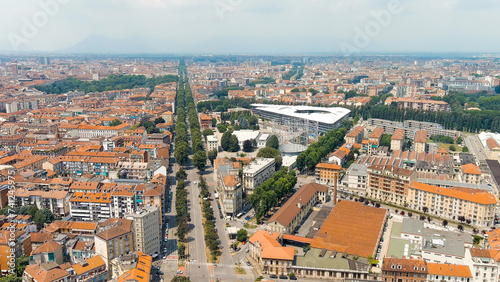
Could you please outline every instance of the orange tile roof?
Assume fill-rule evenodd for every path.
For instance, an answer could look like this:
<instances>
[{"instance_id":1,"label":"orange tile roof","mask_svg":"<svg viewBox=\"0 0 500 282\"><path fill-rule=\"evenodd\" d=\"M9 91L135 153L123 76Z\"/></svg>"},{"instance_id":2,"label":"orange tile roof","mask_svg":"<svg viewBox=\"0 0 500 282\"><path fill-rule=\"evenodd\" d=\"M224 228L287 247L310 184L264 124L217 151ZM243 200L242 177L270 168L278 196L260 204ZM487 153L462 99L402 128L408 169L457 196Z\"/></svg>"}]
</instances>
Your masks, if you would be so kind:
<instances>
[{"instance_id":1,"label":"orange tile roof","mask_svg":"<svg viewBox=\"0 0 500 282\"><path fill-rule=\"evenodd\" d=\"M152 261L152 257L143 253L138 251L139 258L137 263L136 268L130 270L126 272L118 278L118 282L126 282L130 281L143 282L150 282L150 276Z\"/></svg>"},{"instance_id":2,"label":"orange tile roof","mask_svg":"<svg viewBox=\"0 0 500 282\"><path fill-rule=\"evenodd\" d=\"M405 130L400 128L399 128L395 130L391 138L391 140L403 140L405 136Z\"/></svg>"},{"instance_id":3,"label":"orange tile roof","mask_svg":"<svg viewBox=\"0 0 500 282\"><path fill-rule=\"evenodd\" d=\"M321 168L325 168L329 169L340 170L342 167L340 165L327 163L320 163L316 165L316 169Z\"/></svg>"},{"instance_id":4,"label":"orange tile roof","mask_svg":"<svg viewBox=\"0 0 500 282\"><path fill-rule=\"evenodd\" d=\"M384 129L382 128L377 128L372 131L372 132L369 136L369 138L375 138L380 139L384 132Z\"/></svg>"},{"instance_id":5,"label":"orange tile roof","mask_svg":"<svg viewBox=\"0 0 500 282\"><path fill-rule=\"evenodd\" d=\"M249 242L254 245L258 242L261 247L261 257L265 259L294 260L294 247L283 247L277 240L281 233L274 232L270 232L262 230L258 230L250 237Z\"/></svg>"},{"instance_id":6,"label":"orange tile roof","mask_svg":"<svg viewBox=\"0 0 500 282\"><path fill-rule=\"evenodd\" d=\"M457 187L445 188L422 183L416 182L417 181L410 183L410 188L413 189L420 190L435 194L446 196L453 198L462 199L460 200L481 204L486 205L490 205L497 204L497 198L493 194L476 189L468 188L461 188Z\"/></svg>"},{"instance_id":7,"label":"orange tile roof","mask_svg":"<svg viewBox=\"0 0 500 282\"><path fill-rule=\"evenodd\" d=\"M356 254L363 257L373 256L377 248L380 237L386 218L387 210L373 207L365 206L361 203L349 201L340 201L333 209L318 232L311 243L311 247L349 253L350 254Z\"/></svg>"},{"instance_id":8,"label":"orange tile roof","mask_svg":"<svg viewBox=\"0 0 500 282\"><path fill-rule=\"evenodd\" d=\"M468 266L466 265L441 264L437 263L427 263L428 273L432 275L448 276L457 277L465 277L472 278L471 272Z\"/></svg>"},{"instance_id":9,"label":"orange tile roof","mask_svg":"<svg viewBox=\"0 0 500 282\"><path fill-rule=\"evenodd\" d=\"M51 270L44 270L40 265L36 264L32 264L27 266L26 265L25 273L32 277L34 281L41 282L48 282L57 281L61 280L66 277L68 278L70 277L70 273L58 267L50 269Z\"/></svg>"},{"instance_id":10,"label":"orange tile roof","mask_svg":"<svg viewBox=\"0 0 500 282\"><path fill-rule=\"evenodd\" d=\"M426 143L427 141L427 131L425 130L418 130L415 135L414 142L419 143Z\"/></svg>"},{"instance_id":11,"label":"orange tile roof","mask_svg":"<svg viewBox=\"0 0 500 282\"><path fill-rule=\"evenodd\" d=\"M480 169L477 165L470 163L468 164L462 165L462 169L465 174L470 174L481 175L481 173Z\"/></svg>"},{"instance_id":12,"label":"orange tile roof","mask_svg":"<svg viewBox=\"0 0 500 282\"><path fill-rule=\"evenodd\" d=\"M85 264L83 267L81 263L79 263L72 265L73 269L74 270L76 275L80 275L90 271L92 271L98 268L102 267L106 265L103 259L100 255L96 255L96 256L90 258L84 261L88 264Z\"/></svg>"},{"instance_id":13,"label":"orange tile roof","mask_svg":"<svg viewBox=\"0 0 500 282\"><path fill-rule=\"evenodd\" d=\"M223 180L225 185L228 186L234 186L238 184L239 182L236 178L236 176L232 175L228 175L226 176L225 176Z\"/></svg>"},{"instance_id":14,"label":"orange tile roof","mask_svg":"<svg viewBox=\"0 0 500 282\"><path fill-rule=\"evenodd\" d=\"M52 240L46 242L34 250L31 255L42 253L50 253L54 252L63 246Z\"/></svg>"}]
</instances>

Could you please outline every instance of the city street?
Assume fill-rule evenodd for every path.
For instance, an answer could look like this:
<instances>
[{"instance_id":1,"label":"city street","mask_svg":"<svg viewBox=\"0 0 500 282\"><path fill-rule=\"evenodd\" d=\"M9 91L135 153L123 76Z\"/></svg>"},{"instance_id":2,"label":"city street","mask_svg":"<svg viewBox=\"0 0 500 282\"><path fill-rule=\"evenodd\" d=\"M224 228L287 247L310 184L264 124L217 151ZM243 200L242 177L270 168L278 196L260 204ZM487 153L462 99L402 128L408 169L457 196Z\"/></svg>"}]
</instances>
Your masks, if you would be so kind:
<instances>
[{"instance_id":1,"label":"city street","mask_svg":"<svg viewBox=\"0 0 500 282\"><path fill-rule=\"evenodd\" d=\"M469 136L465 136L464 140L466 145L469 149L469 152L475 155L476 159L479 161L484 161L486 158L482 144L480 140L477 136L478 135L467 135Z\"/></svg>"}]
</instances>

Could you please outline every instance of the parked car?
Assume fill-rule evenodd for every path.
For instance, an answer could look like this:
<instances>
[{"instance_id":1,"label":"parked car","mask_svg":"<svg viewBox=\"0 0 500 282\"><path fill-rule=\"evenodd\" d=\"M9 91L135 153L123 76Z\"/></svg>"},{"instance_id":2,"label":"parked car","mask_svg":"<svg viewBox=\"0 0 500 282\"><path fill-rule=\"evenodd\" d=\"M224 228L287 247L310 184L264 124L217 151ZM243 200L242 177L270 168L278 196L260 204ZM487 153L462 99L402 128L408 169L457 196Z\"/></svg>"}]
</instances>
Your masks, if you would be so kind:
<instances>
[{"instance_id":1,"label":"parked car","mask_svg":"<svg viewBox=\"0 0 500 282\"><path fill-rule=\"evenodd\" d=\"M246 261L248 262L246 262L247 266L251 266L250 262Z\"/></svg>"},{"instance_id":2,"label":"parked car","mask_svg":"<svg viewBox=\"0 0 500 282\"><path fill-rule=\"evenodd\" d=\"M280 274L279 279L282 279L287 280L288 278L289 277L285 275L281 275Z\"/></svg>"},{"instance_id":3,"label":"parked car","mask_svg":"<svg viewBox=\"0 0 500 282\"><path fill-rule=\"evenodd\" d=\"M274 279L278 278L277 275L272 274L268 277Z\"/></svg>"},{"instance_id":4,"label":"parked car","mask_svg":"<svg viewBox=\"0 0 500 282\"><path fill-rule=\"evenodd\" d=\"M179 270L177 270L176 274L183 274L183 271Z\"/></svg>"}]
</instances>

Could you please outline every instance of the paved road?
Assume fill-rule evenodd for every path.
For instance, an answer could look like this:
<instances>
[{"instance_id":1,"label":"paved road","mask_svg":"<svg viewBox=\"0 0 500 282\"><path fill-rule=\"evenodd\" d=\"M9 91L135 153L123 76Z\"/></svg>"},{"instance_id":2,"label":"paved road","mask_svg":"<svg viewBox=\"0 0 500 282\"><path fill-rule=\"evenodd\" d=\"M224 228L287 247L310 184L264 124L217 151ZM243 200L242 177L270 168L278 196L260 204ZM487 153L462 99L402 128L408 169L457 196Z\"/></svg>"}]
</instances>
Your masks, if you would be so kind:
<instances>
[{"instance_id":1,"label":"paved road","mask_svg":"<svg viewBox=\"0 0 500 282\"><path fill-rule=\"evenodd\" d=\"M208 265L204 264L207 262L206 246L204 238L204 233L202 221L202 213L199 198L199 189L196 184L199 180L199 176L196 169L192 165L191 136L188 132L188 136L190 151L189 159L185 168L187 175L187 182L186 180L188 195L188 207L191 217L190 227L191 229L188 240L189 244L189 257L190 261L198 262L202 262L203 264L196 266L189 264L186 268L186 274L190 277L192 281L210 281L215 278L210 275Z\"/></svg>"},{"instance_id":2,"label":"paved road","mask_svg":"<svg viewBox=\"0 0 500 282\"><path fill-rule=\"evenodd\" d=\"M478 161L482 161L486 159L485 152L484 154L484 149L480 140L476 135L469 135L465 137L465 143L471 153L475 155Z\"/></svg>"}]
</instances>

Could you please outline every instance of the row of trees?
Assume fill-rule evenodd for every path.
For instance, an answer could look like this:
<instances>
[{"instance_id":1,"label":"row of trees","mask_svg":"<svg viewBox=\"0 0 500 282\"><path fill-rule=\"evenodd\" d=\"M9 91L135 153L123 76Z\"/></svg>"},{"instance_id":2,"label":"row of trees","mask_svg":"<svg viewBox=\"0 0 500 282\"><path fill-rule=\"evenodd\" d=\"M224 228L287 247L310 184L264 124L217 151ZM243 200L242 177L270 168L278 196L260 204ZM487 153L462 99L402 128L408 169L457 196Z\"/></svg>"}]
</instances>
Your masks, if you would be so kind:
<instances>
[{"instance_id":1,"label":"row of trees","mask_svg":"<svg viewBox=\"0 0 500 282\"><path fill-rule=\"evenodd\" d=\"M211 206L211 202L208 200L202 200L202 211L204 219L204 224L205 242L215 259L216 256L220 254L220 251L218 241L219 237L215 227L214 218L215 220L214 212ZM200 198L205 199L210 197L210 194L206 180L202 177L200 177L200 181L198 185L200 189Z\"/></svg>"},{"instance_id":2,"label":"row of trees","mask_svg":"<svg viewBox=\"0 0 500 282\"><path fill-rule=\"evenodd\" d=\"M494 132L500 132L500 112L488 110L476 111L429 112L419 110L405 109L391 106L379 105L373 106L369 105L364 107L351 109L351 114L354 116L360 116L365 120L369 118L376 118L385 119L393 121L397 121L412 120L438 123L447 129L470 132L479 132L485 130L490 130Z\"/></svg>"},{"instance_id":3,"label":"row of trees","mask_svg":"<svg viewBox=\"0 0 500 282\"><path fill-rule=\"evenodd\" d=\"M186 104L185 95L184 82L181 78L178 83L177 97L176 98L177 106L176 111L177 117L175 129L175 136L174 140L175 150L174 155L176 163L180 165L185 165L188 159L189 153L188 140L186 120L185 106Z\"/></svg>"},{"instance_id":4,"label":"row of trees","mask_svg":"<svg viewBox=\"0 0 500 282\"><path fill-rule=\"evenodd\" d=\"M318 142L315 143L309 146L306 151L302 152L297 158L296 165L298 170L301 171L305 169L310 172L314 171L317 164L325 157L337 147L342 142L347 131L345 127L338 129L334 129L328 132L323 136L319 138Z\"/></svg>"},{"instance_id":5,"label":"row of trees","mask_svg":"<svg viewBox=\"0 0 500 282\"><path fill-rule=\"evenodd\" d=\"M177 180L175 201L176 213L175 219L177 227L177 236L179 241L178 246L178 252L180 259L185 257L187 237L189 230L190 215L188 211L187 196L187 192L185 182L187 175L183 168L181 167L176 174L176 180ZM188 160L189 151L186 120L185 107L185 93L184 80L179 78L176 101L177 109L176 107L177 119L175 129L175 136L174 140L175 150L174 156L177 163L182 166L186 164ZM182 71L180 68L180 73L182 76Z\"/></svg>"},{"instance_id":6,"label":"row of trees","mask_svg":"<svg viewBox=\"0 0 500 282\"><path fill-rule=\"evenodd\" d=\"M287 168L283 168L274 174L273 177L267 180L260 186L256 188L254 192L250 197L250 202L255 211L257 223L260 223L261 218L267 214L273 207L276 207L281 199L292 191L294 186L296 185L297 179L296 175L294 171L287 172Z\"/></svg>"},{"instance_id":7,"label":"row of trees","mask_svg":"<svg viewBox=\"0 0 500 282\"><path fill-rule=\"evenodd\" d=\"M198 114L195 107L191 89L188 81L185 86L185 94L187 106L188 116L190 127L192 145L193 155L193 164L199 171L203 171L205 168L207 159L207 155L203 145L200 123L199 124Z\"/></svg>"},{"instance_id":8,"label":"row of trees","mask_svg":"<svg viewBox=\"0 0 500 282\"><path fill-rule=\"evenodd\" d=\"M59 81L57 81L49 85L42 85L36 86L37 90L45 92L49 94L61 94L77 90L84 91L85 93L127 89L146 87L154 90L155 86L159 84L178 81L178 77L174 75L169 75L147 78L142 75L137 76L135 75L113 75L113 74L108 77L97 81L84 81L73 78L69 78Z\"/></svg>"},{"instance_id":9,"label":"row of trees","mask_svg":"<svg viewBox=\"0 0 500 282\"><path fill-rule=\"evenodd\" d=\"M236 108L236 107L249 109L251 104L256 101L251 99L235 98L228 100L223 97L218 99L220 100L201 101L197 103L197 108L199 112L205 112L206 110L226 113L228 109L232 108ZM227 97L227 90L225 95Z\"/></svg>"}]
</instances>

